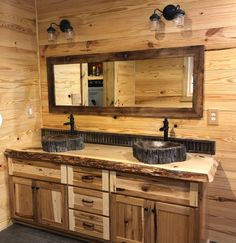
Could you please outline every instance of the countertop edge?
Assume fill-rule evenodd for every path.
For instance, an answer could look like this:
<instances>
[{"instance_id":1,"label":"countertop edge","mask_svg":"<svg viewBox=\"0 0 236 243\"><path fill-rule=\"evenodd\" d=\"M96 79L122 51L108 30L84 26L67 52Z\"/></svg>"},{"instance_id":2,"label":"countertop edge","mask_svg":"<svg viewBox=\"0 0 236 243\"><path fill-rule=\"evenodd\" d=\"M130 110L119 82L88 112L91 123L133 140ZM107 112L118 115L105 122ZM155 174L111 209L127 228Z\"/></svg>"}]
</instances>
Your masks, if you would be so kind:
<instances>
[{"instance_id":1,"label":"countertop edge","mask_svg":"<svg viewBox=\"0 0 236 243\"><path fill-rule=\"evenodd\" d=\"M144 164L140 165L136 164L132 164L121 162L114 162L114 161L83 157L81 156L77 156L61 154L49 153L35 152L25 151L21 151L13 149L6 149L5 153L4 153L7 157L11 158L31 160L37 161L38 160L42 160L46 162L50 162L68 165L73 165L85 167L98 169L109 170L126 173L140 175L145 176L162 177L166 178L183 180L195 182L199 182L203 183L210 182L208 177L206 174L194 172L177 171L159 168L152 168Z\"/></svg>"}]
</instances>

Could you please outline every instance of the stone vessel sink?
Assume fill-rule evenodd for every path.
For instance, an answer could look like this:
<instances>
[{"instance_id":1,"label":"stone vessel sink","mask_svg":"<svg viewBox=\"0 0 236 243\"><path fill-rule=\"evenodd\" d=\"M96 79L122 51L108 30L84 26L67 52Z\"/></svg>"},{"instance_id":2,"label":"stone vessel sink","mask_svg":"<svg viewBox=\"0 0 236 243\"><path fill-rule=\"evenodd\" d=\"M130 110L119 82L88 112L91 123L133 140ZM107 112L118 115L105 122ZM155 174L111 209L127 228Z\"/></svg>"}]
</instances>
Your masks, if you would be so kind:
<instances>
[{"instance_id":1,"label":"stone vessel sink","mask_svg":"<svg viewBox=\"0 0 236 243\"><path fill-rule=\"evenodd\" d=\"M44 151L49 152L64 152L72 150L80 150L84 148L84 145L83 140L81 136L77 134L58 134L56 135L51 135L43 136L42 141L42 147Z\"/></svg>"},{"instance_id":2,"label":"stone vessel sink","mask_svg":"<svg viewBox=\"0 0 236 243\"><path fill-rule=\"evenodd\" d=\"M186 160L186 149L184 145L177 143L166 141L168 142L162 141L138 141L133 144L133 156L139 160L140 161L149 164L162 164L175 162L184 161Z\"/></svg>"}]
</instances>

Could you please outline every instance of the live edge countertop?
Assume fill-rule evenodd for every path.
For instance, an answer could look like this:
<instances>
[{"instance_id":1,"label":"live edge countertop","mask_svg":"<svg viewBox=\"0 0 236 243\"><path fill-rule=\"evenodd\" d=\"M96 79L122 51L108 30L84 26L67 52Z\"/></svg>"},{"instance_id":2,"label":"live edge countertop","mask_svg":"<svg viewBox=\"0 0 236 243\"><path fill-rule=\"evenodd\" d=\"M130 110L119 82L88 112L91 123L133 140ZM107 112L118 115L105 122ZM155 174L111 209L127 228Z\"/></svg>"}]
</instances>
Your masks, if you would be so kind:
<instances>
[{"instance_id":1,"label":"live edge countertop","mask_svg":"<svg viewBox=\"0 0 236 243\"><path fill-rule=\"evenodd\" d=\"M44 152L40 146L8 149L5 151L5 155L11 158L24 159L28 160L52 162L69 165L75 165L85 167L109 170L147 176L164 177L199 182L212 182L214 178L218 164L214 156L202 154L187 154L187 160L183 162L177 162L169 164L150 165L140 162L135 158L133 156L132 151L132 147L114 146L110 145L92 144L85 144L85 149L81 150L54 153Z\"/></svg>"}]
</instances>

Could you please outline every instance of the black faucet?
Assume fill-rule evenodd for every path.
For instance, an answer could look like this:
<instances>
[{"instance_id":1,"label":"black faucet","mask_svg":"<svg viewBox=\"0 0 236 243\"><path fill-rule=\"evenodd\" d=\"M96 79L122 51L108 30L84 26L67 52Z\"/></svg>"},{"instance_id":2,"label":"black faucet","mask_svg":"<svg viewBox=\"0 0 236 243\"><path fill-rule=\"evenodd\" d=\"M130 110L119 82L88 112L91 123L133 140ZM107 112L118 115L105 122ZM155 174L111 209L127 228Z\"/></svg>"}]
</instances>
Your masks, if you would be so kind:
<instances>
[{"instance_id":1,"label":"black faucet","mask_svg":"<svg viewBox=\"0 0 236 243\"><path fill-rule=\"evenodd\" d=\"M159 129L160 131L164 131L164 141L168 141L168 135L169 127L169 123L167 118L164 118L163 125L164 126Z\"/></svg>"},{"instance_id":2,"label":"black faucet","mask_svg":"<svg viewBox=\"0 0 236 243\"><path fill-rule=\"evenodd\" d=\"M75 130L75 125L73 113L72 115L71 113L69 117L67 117L71 120L68 122L64 123L64 125L70 125L70 133L73 134Z\"/></svg>"}]
</instances>

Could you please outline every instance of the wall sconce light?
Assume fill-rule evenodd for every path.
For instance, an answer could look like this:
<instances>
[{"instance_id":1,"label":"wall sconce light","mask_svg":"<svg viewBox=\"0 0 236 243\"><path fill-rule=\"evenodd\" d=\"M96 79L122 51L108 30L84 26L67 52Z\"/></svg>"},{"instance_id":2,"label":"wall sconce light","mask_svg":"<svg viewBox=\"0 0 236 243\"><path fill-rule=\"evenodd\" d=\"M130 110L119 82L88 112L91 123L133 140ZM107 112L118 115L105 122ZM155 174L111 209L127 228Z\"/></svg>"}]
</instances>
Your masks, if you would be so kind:
<instances>
[{"instance_id":1,"label":"wall sconce light","mask_svg":"<svg viewBox=\"0 0 236 243\"><path fill-rule=\"evenodd\" d=\"M160 25L161 18L162 14L163 16L166 20L173 20L175 23L177 27L183 27L184 25L185 12L180 8L180 5L175 6L171 4L169 5L167 5L162 11L159 9L155 9L153 14L150 16L150 20L151 24L150 29L153 31L159 31L160 29ZM158 16L157 11L161 13Z\"/></svg>"},{"instance_id":2,"label":"wall sconce light","mask_svg":"<svg viewBox=\"0 0 236 243\"><path fill-rule=\"evenodd\" d=\"M150 17L150 30L153 31L159 31L160 29L160 21L162 13L159 9L155 9L153 14ZM158 10L161 14L159 16L157 13Z\"/></svg>"},{"instance_id":3,"label":"wall sconce light","mask_svg":"<svg viewBox=\"0 0 236 243\"><path fill-rule=\"evenodd\" d=\"M56 34L56 30L53 26L53 25L59 27L61 31L65 33L65 38L68 40L72 40L73 38L74 33L73 32L73 27L72 27L70 22L68 20L64 19L59 23L59 25L55 23L51 23L48 29L47 28L48 36L48 41L55 41L57 37Z\"/></svg>"}]
</instances>

